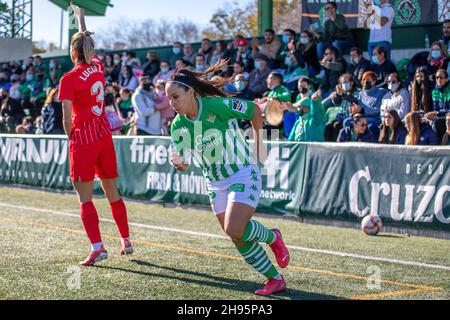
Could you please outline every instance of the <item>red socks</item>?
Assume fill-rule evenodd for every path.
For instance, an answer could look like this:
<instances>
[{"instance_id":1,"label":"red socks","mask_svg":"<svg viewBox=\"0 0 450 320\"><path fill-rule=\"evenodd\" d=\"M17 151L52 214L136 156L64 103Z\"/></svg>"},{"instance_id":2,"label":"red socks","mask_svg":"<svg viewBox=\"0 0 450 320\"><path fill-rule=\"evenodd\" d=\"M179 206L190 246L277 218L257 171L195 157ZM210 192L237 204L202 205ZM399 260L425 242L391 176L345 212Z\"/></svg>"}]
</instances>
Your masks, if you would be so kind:
<instances>
[{"instance_id":1,"label":"red socks","mask_svg":"<svg viewBox=\"0 0 450 320\"><path fill-rule=\"evenodd\" d=\"M102 242L101 237L99 226L99 220L97 212L95 207L92 201L81 204L81 218L88 237L91 243L94 244Z\"/></svg>"},{"instance_id":2,"label":"red socks","mask_svg":"<svg viewBox=\"0 0 450 320\"><path fill-rule=\"evenodd\" d=\"M110 207L112 212L113 217L116 223L122 238L128 238L129 236L129 229L128 225L127 212L125 204L122 199L121 199L113 203L110 203Z\"/></svg>"}]
</instances>

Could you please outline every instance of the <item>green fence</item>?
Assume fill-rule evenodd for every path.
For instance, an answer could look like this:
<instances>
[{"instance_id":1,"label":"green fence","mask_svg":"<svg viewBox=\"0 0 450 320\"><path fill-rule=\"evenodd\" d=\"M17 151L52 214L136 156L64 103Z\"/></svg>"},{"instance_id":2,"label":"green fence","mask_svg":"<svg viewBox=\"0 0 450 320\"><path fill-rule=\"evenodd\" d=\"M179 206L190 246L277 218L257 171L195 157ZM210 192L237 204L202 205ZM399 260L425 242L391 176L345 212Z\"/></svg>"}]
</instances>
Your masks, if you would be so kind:
<instances>
[{"instance_id":1,"label":"green fence","mask_svg":"<svg viewBox=\"0 0 450 320\"><path fill-rule=\"evenodd\" d=\"M349 221L357 221L367 214L379 214L387 224L394 226L411 226L421 228L450 231L450 147L401 147L360 144L318 144L269 142L268 146L268 159L262 168L263 186L258 211L279 215L290 215ZM121 194L131 198L178 204L209 205L207 187L200 168L193 166L191 172L179 173L168 163L170 142L168 138L118 137L115 141L120 176L118 183ZM0 183L8 183L62 190L71 190L72 186L69 177L67 142L64 137L25 136L0 135ZM100 191L100 183L96 181L96 191Z\"/></svg>"}]
</instances>

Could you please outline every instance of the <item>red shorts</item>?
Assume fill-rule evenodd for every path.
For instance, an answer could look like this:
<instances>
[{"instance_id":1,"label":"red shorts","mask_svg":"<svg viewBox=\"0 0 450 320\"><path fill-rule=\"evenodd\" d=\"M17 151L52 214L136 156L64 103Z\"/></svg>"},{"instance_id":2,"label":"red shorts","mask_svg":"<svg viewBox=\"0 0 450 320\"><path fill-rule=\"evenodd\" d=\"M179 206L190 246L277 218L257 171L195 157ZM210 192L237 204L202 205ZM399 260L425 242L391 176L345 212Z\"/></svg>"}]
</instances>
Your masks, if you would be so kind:
<instances>
[{"instance_id":1,"label":"red shorts","mask_svg":"<svg viewBox=\"0 0 450 320\"><path fill-rule=\"evenodd\" d=\"M118 177L117 164L116 155L113 140L111 135L108 135L93 143L85 145L75 145L72 141L69 143L70 161L70 176L73 181L77 181L86 182L94 180L95 176L101 179L113 179Z\"/></svg>"}]
</instances>

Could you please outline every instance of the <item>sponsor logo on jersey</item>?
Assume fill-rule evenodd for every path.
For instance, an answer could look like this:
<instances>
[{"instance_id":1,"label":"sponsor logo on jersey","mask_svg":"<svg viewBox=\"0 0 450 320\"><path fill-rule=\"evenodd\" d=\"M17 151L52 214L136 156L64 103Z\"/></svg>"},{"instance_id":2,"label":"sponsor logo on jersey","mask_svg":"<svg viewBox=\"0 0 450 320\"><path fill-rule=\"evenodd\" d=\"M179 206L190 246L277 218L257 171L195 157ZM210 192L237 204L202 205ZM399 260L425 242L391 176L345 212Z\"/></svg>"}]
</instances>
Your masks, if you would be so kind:
<instances>
[{"instance_id":1,"label":"sponsor logo on jersey","mask_svg":"<svg viewBox=\"0 0 450 320\"><path fill-rule=\"evenodd\" d=\"M247 103L242 101L236 100L232 100L232 110L242 113L246 113L248 107Z\"/></svg>"},{"instance_id":2,"label":"sponsor logo on jersey","mask_svg":"<svg viewBox=\"0 0 450 320\"><path fill-rule=\"evenodd\" d=\"M209 114L207 118L207 121L213 124L214 123L216 119L216 115Z\"/></svg>"},{"instance_id":3,"label":"sponsor logo on jersey","mask_svg":"<svg viewBox=\"0 0 450 320\"><path fill-rule=\"evenodd\" d=\"M245 185L241 183L237 183L239 184L234 184L229 187L229 191L232 192L239 192L241 193L245 191Z\"/></svg>"}]
</instances>

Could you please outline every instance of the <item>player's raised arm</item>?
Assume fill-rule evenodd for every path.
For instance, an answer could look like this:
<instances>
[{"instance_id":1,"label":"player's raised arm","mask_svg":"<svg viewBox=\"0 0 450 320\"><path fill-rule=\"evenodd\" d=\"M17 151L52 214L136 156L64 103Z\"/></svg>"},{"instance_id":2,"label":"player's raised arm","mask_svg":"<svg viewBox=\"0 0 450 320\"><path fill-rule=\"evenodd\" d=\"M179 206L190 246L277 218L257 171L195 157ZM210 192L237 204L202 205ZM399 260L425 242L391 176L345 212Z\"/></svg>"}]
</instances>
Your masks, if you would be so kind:
<instances>
[{"instance_id":1,"label":"player's raised arm","mask_svg":"<svg viewBox=\"0 0 450 320\"><path fill-rule=\"evenodd\" d=\"M77 17L78 25L79 32L83 32L87 31L85 20L85 14L84 9L79 7L80 6L75 5L71 2L70 2L72 10L73 10L73 14Z\"/></svg>"}]
</instances>

